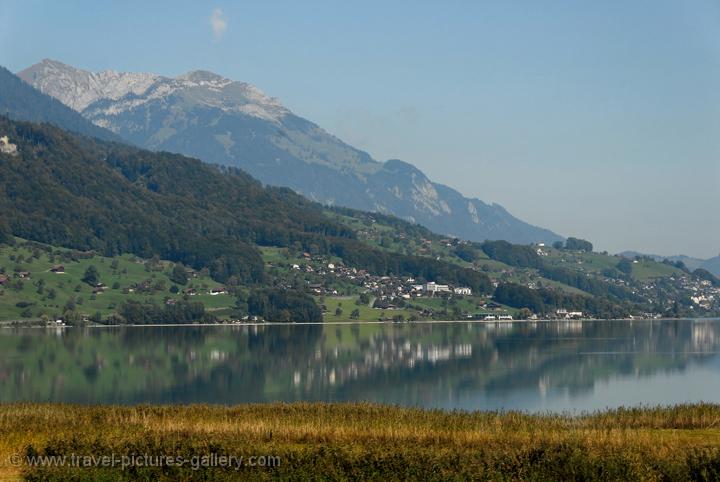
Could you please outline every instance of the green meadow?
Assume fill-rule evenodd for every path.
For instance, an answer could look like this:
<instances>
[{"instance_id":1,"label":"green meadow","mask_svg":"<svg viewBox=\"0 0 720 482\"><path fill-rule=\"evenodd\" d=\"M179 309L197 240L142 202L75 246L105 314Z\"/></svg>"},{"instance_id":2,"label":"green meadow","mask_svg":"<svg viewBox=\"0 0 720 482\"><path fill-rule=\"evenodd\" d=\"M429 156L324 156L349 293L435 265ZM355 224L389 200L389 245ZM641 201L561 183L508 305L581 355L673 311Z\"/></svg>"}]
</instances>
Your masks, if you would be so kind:
<instances>
[{"instance_id":1,"label":"green meadow","mask_svg":"<svg viewBox=\"0 0 720 482\"><path fill-rule=\"evenodd\" d=\"M65 307L72 304L79 313L91 317L98 313L103 317L110 315L125 301L152 301L161 305L168 299L181 300L185 290L191 289L198 293L188 298L203 303L208 310L217 310L233 307L235 298L223 294L211 295L210 290L222 286L203 273L191 273L185 284L178 284L171 279L174 263L158 260L143 260L131 255L122 255L113 258L26 242L18 239L15 246L0 245L0 271L9 279L0 288L0 320L37 320L43 318L53 320L61 316ZM87 269L92 266L96 268L98 281L106 285L102 292L94 293L93 286L83 281ZM51 267L62 264L64 273L51 272Z\"/></svg>"}]
</instances>

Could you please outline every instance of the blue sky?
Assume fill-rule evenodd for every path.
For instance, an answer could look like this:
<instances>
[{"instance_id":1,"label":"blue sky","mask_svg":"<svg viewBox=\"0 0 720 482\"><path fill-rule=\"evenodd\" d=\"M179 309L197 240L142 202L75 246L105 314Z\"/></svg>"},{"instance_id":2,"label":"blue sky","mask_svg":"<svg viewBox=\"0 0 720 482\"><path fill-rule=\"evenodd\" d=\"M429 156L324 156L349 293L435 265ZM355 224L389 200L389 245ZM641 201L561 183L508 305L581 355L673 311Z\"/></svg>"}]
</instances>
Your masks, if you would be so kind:
<instances>
[{"instance_id":1,"label":"blue sky","mask_svg":"<svg viewBox=\"0 0 720 482\"><path fill-rule=\"evenodd\" d=\"M399 158L417 165L434 180L489 202L499 202L520 218L564 234L584 237L610 252L628 249L665 254L685 254L707 257L720 253L720 43L720 4L717 0L675 1L469 1L321 2L107 2L93 1L41 2L0 0L0 63L15 72L47 57L90 70L152 71L170 76L201 68L256 85L298 113L380 160Z\"/></svg>"}]
</instances>

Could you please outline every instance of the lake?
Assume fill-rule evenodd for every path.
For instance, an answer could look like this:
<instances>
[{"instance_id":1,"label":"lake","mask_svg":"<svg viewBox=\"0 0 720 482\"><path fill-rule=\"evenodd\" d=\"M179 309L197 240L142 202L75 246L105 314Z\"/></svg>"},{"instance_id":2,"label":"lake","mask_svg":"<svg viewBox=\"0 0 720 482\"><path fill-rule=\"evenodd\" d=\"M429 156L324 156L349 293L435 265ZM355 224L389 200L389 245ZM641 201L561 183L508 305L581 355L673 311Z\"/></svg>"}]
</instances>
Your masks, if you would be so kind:
<instances>
[{"instance_id":1,"label":"lake","mask_svg":"<svg viewBox=\"0 0 720 482\"><path fill-rule=\"evenodd\" d=\"M516 323L431 323L151 327L22 329L0 328L0 401L41 401L95 403L213 403L228 404L275 401L367 401L442 409L518 409L530 411L583 411L623 405L666 404L701 401L720 402L720 320L661 320L655 321L572 321Z\"/></svg>"}]
</instances>

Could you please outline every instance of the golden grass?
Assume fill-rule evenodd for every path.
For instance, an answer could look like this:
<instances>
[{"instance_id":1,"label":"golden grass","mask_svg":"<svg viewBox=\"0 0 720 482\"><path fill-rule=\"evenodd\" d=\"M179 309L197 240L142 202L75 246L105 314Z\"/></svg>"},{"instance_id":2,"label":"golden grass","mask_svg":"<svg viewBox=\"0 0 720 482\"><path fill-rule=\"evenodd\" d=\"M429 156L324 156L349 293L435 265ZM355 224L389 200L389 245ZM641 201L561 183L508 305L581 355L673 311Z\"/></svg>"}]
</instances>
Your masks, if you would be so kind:
<instances>
[{"instance_id":1,"label":"golden grass","mask_svg":"<svg viewBox=\"0 0 720 482\"><path fill-rule=\"evenodd\" d=\"M299 479L319 477L341 480L366 479L466 479L470 478L551 480L558 479L712 480L720 475L720 405L692 405L663 408L622 409L576 417L556 415L530 415L513 412L451 412L401 408L367 404L321 404L302 403L249 405L230 407L197 405L189 406L87 406L48 404L0 404L0 481L25 477L31 480L148 480ZM280 455L281 467L232 470L209 469L196 471L185 468L85 469L14 466L9 463L11 454L24 454L97 455L144 453L156 455L199 455L209 453L236 455Z\"/></svg>"}]
</instances>

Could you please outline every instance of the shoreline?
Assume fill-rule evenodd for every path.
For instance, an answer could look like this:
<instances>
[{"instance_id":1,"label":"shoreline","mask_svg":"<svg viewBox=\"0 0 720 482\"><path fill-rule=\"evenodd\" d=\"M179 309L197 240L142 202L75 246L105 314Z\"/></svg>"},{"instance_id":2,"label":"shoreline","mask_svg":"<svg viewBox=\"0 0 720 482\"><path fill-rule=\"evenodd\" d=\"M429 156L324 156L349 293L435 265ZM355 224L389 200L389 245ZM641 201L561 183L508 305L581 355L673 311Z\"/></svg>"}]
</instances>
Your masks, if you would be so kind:
<instances>
[{"instance_id":1,"label":"shoreline","mask_svg":"<svg viewBox=\"0 0 720 482\"><path fill-rule=\"evenodd\" d=\"M633 322L676 321L711 321L720 320L720 317L702 317L698 318L628 318L606 319L548 319L526 320L424 320L399 322L389 321L353 321L303 322L254 322L232 323L199 323L143 324L128 324L118 325L90 324L82 326L64 325L23 325L30 322L0 322L0 329L23 328L21 329L35 328L40 329L59 328L63 329L84 328L100 329L105 328L138 328L185 327L224 327L281 326L330 325L368 325L375 324L398 325L427 324L466 324L501 325L544 323L561 323L614 322L618 321Z\"/></svg>"}]
</instances>

